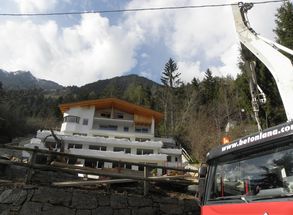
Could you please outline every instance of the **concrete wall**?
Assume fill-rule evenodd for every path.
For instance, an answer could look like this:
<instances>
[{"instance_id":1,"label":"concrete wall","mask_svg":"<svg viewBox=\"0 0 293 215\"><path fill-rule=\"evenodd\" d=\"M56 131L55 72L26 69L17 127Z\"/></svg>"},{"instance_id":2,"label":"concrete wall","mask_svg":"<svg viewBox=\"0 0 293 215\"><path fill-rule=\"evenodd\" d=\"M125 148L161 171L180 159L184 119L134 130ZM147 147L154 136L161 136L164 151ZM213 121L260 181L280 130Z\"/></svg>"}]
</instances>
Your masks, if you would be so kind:
<instances>
[{"instance_id":1,"label":"concrete wall","mask_svg":"<svg viewBox=\"0 0 293 215\"><path fill-rule=\"evenodd\" d=\"M112 109L95 110L95 107L75 107L70 109L64 113L64 117L69 116L75 116L80 117L79 123L63 122L61 126L61 132L64 132L64 134L71 134L75 133L84 134L91 136L104 136L113 138L117 137L118 138L129 138L134 141L137 138L150 139L151 141L154 137L155 122L153 117L151 126L135 126L133 119L133 115L125 112L120 111L115 109L112 112ZM100 125L117 125L117 131L106 130L100 129ZM148 129L148 133L140 133L135 131L135 127L143 127ZM109 118L103 118L100 114L105 112L109 112L112 116ZM116 114L120 113L123 114L123 119L117 119ZM89 120L87 125L83 125L83 120L85 119ZM128 127L128 131L124 131L124 127Z\"/></svg>"},{"instance_id":2,"label":"concrete wall","mask_svg":"<svg viewBox=\"0 0 293 215\"><path fill-rule=\"evenodd\" d=\"M77 133L88 134L90 129L91 129L93 124L93 120L95 109L94 107L89 107L91 108L72 108L68 110L68 111L64 113L64 117L69 115L73 116L77 116L80 117L80 122L78 123L63 122L61 127L61 131L67 134ZM88 124L87 125L83 125L83 120L86 119L88 120Z\"/></svg>"},{"instance_id":3,"label":"concrete wall","mask_svg":"<svg viewBox=\"0 0 293 215\"><path fill-rule=\"evenodd\" d=\"M8 188L0 187L0 215L8 215L6 214L34 215L93 215L97 214L102 215L151 215L155 214L159 215L164 214L174 214L199 215L199 208L195 200L191 199L180 199L153 195L151 196L145 197L137 195L132 195L113 193L109 193L101 191L81 190L68 188L66 189L47 187L42 187L29 186L21 188Z\"/></svg>"}]
</instances>

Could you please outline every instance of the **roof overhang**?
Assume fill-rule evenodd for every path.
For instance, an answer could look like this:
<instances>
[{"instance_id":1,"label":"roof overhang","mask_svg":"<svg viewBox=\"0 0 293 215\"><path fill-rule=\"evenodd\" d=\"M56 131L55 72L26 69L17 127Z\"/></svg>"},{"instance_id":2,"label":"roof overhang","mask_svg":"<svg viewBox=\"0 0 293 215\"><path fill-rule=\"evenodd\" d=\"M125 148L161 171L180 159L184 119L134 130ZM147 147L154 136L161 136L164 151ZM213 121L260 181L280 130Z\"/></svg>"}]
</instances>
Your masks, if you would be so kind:
<instances>
[{"instance_id":1,"label":"roof overhang","mask_svg":"<svg viewBox=\"0 0 293 215\"><path fill-rule=\"evenodd\" d=\"M163 114L154 110L137 105L115 98L107 98L105 99L87 100L78 102L68 103L59 105L59 107L62 113L66 112L67 111L71 108L78 107L94 107L98 109L114 108L131 114L135 114L144 116L149 117L154 117L155 121L158 122L162 120L163 116Z\"/></svg>"}]
</instances>

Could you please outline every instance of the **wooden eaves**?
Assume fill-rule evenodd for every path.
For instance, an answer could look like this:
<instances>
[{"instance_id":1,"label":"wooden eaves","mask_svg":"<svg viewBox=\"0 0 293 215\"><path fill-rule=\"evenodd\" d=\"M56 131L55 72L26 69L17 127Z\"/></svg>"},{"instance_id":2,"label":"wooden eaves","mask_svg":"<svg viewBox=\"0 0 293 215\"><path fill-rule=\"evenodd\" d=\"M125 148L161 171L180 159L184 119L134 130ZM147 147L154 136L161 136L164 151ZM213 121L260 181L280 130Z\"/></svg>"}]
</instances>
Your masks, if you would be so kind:
<instances>
[{"instance_id":1,"label":"wooden eaves","mask_svg":"<svg viewBox=\"0 0 293 215\"><path fill-rule=\"evenodd\" d=\"M149 117L154 117L156 123L160 122L163 118L163 114L161 113L148 108L143 107L135 104L130 103L126 101L115 98L106 98L104 99L88 100L70 103L67 103L59 105L59 107L62 113L63 113L74 107L90 107L94 106L96 109L100 109L113 108L132 114L135 114L144 116Z\"/></svg>"}]
</instances>

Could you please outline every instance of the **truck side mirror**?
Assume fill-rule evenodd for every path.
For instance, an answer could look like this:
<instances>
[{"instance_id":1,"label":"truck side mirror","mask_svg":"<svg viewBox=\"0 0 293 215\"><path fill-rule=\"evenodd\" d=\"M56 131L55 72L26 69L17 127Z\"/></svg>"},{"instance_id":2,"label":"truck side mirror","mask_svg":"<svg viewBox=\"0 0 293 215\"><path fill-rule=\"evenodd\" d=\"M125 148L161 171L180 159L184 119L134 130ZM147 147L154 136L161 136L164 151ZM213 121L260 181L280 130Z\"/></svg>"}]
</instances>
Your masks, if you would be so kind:
<instances>
[{"instance_id":1,"label":"truck side mirror","mask_svg":"<svg viewBox=\"0 0 293 215\"><path fill-rule=\"evenodd\" d=\"M199 178L205 178L207 173L207 168L206 164L202 164L199 170Z\"/></svg>"}]
</instances>

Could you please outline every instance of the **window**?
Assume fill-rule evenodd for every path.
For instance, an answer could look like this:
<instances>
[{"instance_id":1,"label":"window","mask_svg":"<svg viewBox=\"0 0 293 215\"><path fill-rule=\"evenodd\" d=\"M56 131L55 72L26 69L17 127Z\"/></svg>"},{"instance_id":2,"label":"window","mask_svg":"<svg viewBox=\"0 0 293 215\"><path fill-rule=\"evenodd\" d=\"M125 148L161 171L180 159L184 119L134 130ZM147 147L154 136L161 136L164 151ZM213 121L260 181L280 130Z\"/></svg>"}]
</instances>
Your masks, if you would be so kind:
<instances>
[{"instance_id":1,"label":"window","mask_svg":"<svg viewBox=\"0 0 293 215\"><path fill-rule=\"evenodd\" d=\"M86 159L84 165L86 167L96 168L97 164L97 161L95 160Z\"/></svg>"},{"instance_id":2,"label":"window","mask_svg":"<svg viewBox=\"0 0 293 215\"><path fill-rule=\"evenodd\" d=\"M171 162L171 156L167 156L167 162Z\"/></svg>"},{"instance_id":3,"label":"window","mask_svg":"<svg viewBox=\"0 0 293 215\"><path fill-rule=\"evenodd\" d=\"M116 152L121 152L121 151L125 153L131 153L131 149L129 148L115 147L114 147L113 151Z\"/></svg>"},{"instance_id":4,"label":"window","mask_svg":"<svg viewBox=\"0 0 293 215\"><path fill-rule=\"evenodd\" d=\"M75 144L75 148L78 149L82 149L82 144Z\"/></svg>"},{"instance_id":5,"label":"window","mask_svg":"<svg viewBox=\"0 0 293 215\"><path fill-rule=\"evenodd\" d=\"M137 149L137 155L142 155L142 149Z\"/></svg>"},{"instance_id":6,"label":"window","mask_svg":"<svg viewBox=\"0 0 293 215\"><path fill-rule=\"evenodd\" d=\"M88 125L88 119L83 119L83 125Z\"/></svg>"},{"instance_id":7,"label":"window","mask_svg":"<svg viewBox=\"0 0 293 215\"><path fill-rule=\"evenodd\" d=\"M98 168L104 168L104 161L98 161Z\"/></svg>"},{"instance_id":8,"label":"window","mask_svg":"<svg viewBox=\"0 0 293 215\"><path fill-rule=\"evenodd\" d=\"M120 167L119 163L117 162L113 162L112 164L112 168L116 168Z\"/></svg>"},{"instance_id":9,"label":"window","mask_svg":"<svg viewBox=\"0 0 293 215\"><path fill-rule=\"evenodd\" d=\"M138 171L144 171L144 166L140 166L139 164L138 169Z\"/></svg>"},{"instance_id":10,"label":"window","mask_svg":"<svg viewBox=\"0 0 293 215\"><path fill-rule=\"evenodd\" d=\"M73 148L78 149L82 149L82 144L68 144L68 149Z\"/></svg>"},{"instance_id":11,"label":"window","mask_svg":"<svg viewBox=\"0 0 293 215\"><path fill-rule=\"evenodd\" d=\"M111 118L111 113L109 112L102 112L100 116L104 118Z\"/></svg>"},{"instance_id":12,"label":"window","mask_svg":"<svg viewBox=\"0 0 293 215\"><path fill-rule=\"evenodd\" d=\"M124 132L128 132L129 131L129 127L124 127Z\"/></svg>"},{"instance_id":13,"label":"window","mask_svg":"<svg viewBox=\"0 0 293 215\"><path fill-rule=\"evenodd\" d=\"M69 157L68 161L69 162L67 163L72 165L77 163L77 158Z\"/></svg>"},{"instance_id":14,"label":"window","mask_svg":"<svg viewBox=\"0 0 293 215\"><path fill-rule=\"evenodd\" d=\"M137 128L135 128L135 132L142 133L148 133L149 129L148 128L140 127L142 128L139 127Z\"/></svg>"},{"instance_id":15,"label":"window","mask_svg":"<svg viewBox=\"0 0 293 215\"><path fill-rule=\"evenodd\" d=\"M153 154L153 150L151 149L137 149L137 155L144 155L149 154Z\"/></svg>"},{"instance_id":16,"label":"window","mask_svg":"<svg viewBox=\"0 0 293 215\"><path fill-rule=\"evenodd\" d=\"M73 133L73 135L86 136L88 135L84 133Z\"/></svg>"},{"instance_id":17,"label":"window","mask_svg":"<svg viewBox=\"0 0 293 215\"><path fill-rule=\"evenodd\" d=\"M243 195L249 200L260 198L264 196L266 197L270 196L271 199L276 198L280 196L291 195L293 194L293 148L283 148L283 151L278 148L265 152L261 152L248 157L246 156L242 159L220 163L212 167L215 173L211 177L211 183L209 187L210 191L208 198L214 202L220 198Z\"/></svg>"},{"instance_id":18,"label":"window","mask_svg":"<svg viewBox=\"0 0 293 215\"><path fill-rule=\"evenodd\" d=\"M100 146L90 145L89 144L89 149L92 150L100 150Z\"/></svg>"},{"instance_id":19,"label":"window","mask_svg":"<svg viewBox=\"0 0 293 215\"><path fill-rule=\"evenodd\" d=\"M100 129L102 130L106 130L115 131L119 128L118 127L117 125L100 125Z\"/></svg>"},{"instance_id":20,"label":"window","mask_svg":"<svg viewBox=\"0 0 293 215\"><path fill-rule=\"evenodd\" d=\"M116 113L116 118L119 119L123 119L124 117L123 113Z\"/></svg>"},{"instance_id":21,"label":"window","mask_svg":"<svg viewBox=\"0 0 293 215\"><path fill-rule=\"evenodd\" d=\"M90 151L91 150L95 150L106 151L106 146L91 145L90 145L89 146Z\"/></svg>"},{"instance_id":22,"label":"window","mask_svg":"<svg viewBox=\"0 0 293 215\"><path fill-rule=\"evenodd\" d=\"M178 162L178 157L175 157L175 162Z\"/></svg>"},{"instance_id":23,"label":"window","mask_svg":"<svg viewBox=\"0 0 293 215\"><path fill-rule=\"evenodd\" d=\"M64 117L64 122L75 123L79 123L80 119L80 117L75 116L71 116L69 115Z\"/></svg>"},{"instance_id":24,"label":"window","mask_svg":"<svg viewBox=\"0 0 293 215\"><path fill-rule=\"evenodd\" d=\"M145 138L135 138L136 141L142 142L149 141L151 139Z\"/></svg>"}]
</instances>

